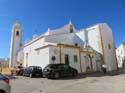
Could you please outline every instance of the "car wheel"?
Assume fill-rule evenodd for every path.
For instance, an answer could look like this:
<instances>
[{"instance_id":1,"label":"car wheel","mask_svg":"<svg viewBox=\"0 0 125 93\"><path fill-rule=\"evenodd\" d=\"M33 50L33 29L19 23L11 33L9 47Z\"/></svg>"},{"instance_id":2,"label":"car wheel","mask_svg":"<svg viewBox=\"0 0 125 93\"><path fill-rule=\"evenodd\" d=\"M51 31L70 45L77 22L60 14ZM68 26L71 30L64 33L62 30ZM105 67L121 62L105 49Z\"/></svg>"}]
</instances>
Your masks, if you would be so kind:
<instances>
[{"instance_id":1,"label":"car wheel","mask_svg":"<svg viewBox=\"0 0 125 93\"><path fill-rule=\"evenodd\" d=\"M31 78L34 76L31 74L28 76Z\"/></svg>"},{"instance_id":2,"label":"car wheel","mask_svg":"<svg viewBox=\"0 0 125 93\"><path fill-rule=\"evenodd\" d=\"M40 76L41 77L43 77L42 73Z\"/></svg>"},{"instance_id":3,"label":"car wheel","mask_svg":"<svg viewBox=\"0 0 125 93\"><path fill-rule=\"evenodd\" d=\"M60 78L60 75L57 71L54 75L54 79L56 79Z\"/></svg>"},{"instance_id":4,"label":"car wheel","mask_svg":"<svg viewBox=\"0 0 125 93\"><path fill-rule=\"evenodd\" d=\"M73 77L76 77L78 74L79 73L75 71L74 73L73 71Z\"/></svg>"},{"instance_id":5,"label":"car wheel","mask_svg":"<svg viewBox=\"0 0 125 93\"><path fill-rule=\"evenodd\" d=\"M53 79L53 77L46 77L49 79Z\"/></svg>"},{"instance_id":6,"label":"car wheel","mask_svg":"<svg viewBox=\"0 0 125 93\"><path fill-rule=\"evenodd\" d=\"M0 90L0 93L6 93L2 90Z\"/></svg>"}]
</instances>

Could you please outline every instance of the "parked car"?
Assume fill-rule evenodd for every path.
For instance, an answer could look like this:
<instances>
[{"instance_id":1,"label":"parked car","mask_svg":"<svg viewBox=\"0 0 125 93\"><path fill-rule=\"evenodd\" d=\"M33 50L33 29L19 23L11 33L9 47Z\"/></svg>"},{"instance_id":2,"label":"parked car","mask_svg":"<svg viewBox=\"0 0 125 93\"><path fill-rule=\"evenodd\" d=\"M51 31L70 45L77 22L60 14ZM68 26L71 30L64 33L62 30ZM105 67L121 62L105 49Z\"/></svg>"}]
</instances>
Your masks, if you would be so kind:
<instances>
[{"instance_id":1,"label":"parked car","mask_svg":"<svg viewBox=\"0 0 125 93\"><path fill-rule=\"evenodd\" d=\"M23 74L23 76L28 76L32 78L33 77L38 76L42 77L42 68L39 66L30 66L26 68L25 67Z\"/></svg>"},{"instance_id":2,"label":"parked car","mask_svg":"<svg viewBox=\"0 0 125 93\"><path fill-rule=\"evenodd\" d=\"M68 65L64 64L48 64L43 70L43 77L52 78L57 79L61 77L67 76L71 76L76 77L78 75L78 71L77 70L73 68Z\"/></svg>"},{"instance_id":3,"label":"parked car","mask_svg":"<svg viewBox=\"0 0 125 93\"><path fill-rule=\"evenodd\" d=\"M0 93L11 93L11 87L9 83L10 82L9 78L0 73Z\"/></svg>"}]
</instances>

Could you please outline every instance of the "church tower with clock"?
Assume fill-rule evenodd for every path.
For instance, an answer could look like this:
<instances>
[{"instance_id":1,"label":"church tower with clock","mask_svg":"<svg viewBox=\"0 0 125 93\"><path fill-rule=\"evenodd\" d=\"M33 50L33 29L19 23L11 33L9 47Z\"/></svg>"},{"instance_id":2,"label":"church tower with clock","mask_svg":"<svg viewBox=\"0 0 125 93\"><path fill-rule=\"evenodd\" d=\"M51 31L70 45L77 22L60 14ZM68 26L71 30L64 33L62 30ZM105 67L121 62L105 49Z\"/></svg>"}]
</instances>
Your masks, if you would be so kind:
<instances>
[{"instance_id":1,"label":"church tower with clock","mask_svg":"<svg viewBox=\"0 0 125 93\"><path fill-rule=\"evenodd\" d=\"M17 55L19 50L21 49L22 45L22 29L20 23L17 21L13 24L12 29L11 39L10 52L10 58L9 67L13 67L17 66Z\"/></svg>"}]
</instances>

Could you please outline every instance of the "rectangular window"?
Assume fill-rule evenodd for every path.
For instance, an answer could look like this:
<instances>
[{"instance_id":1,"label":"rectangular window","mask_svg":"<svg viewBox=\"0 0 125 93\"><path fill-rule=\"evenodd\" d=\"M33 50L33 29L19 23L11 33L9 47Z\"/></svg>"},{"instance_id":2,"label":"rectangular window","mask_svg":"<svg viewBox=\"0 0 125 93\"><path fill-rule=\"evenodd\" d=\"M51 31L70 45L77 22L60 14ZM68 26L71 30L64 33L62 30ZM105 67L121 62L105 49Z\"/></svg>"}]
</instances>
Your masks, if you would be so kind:
<instances>
[{"instance_id":1,"label":"rectangular window","mask_svg":"<svg viewBox=\"0 0 125 93\"><path fill-rule=\"evenodd\" d=\"M78 60L77 55L74 55L74 62L78 62Z\"/></svg>"}]
</instances>

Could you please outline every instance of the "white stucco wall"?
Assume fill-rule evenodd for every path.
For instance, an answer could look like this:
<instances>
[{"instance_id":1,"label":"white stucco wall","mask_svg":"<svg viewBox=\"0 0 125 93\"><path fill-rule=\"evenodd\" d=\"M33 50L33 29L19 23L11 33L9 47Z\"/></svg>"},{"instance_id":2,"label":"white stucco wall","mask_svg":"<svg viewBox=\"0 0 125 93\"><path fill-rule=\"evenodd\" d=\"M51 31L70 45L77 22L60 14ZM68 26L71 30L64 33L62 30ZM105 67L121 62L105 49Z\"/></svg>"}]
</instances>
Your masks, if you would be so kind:
<instances>
[{"instance_id":1,"label":"white stucco wall","mask_svg":"<svg viewBox=\"0 0 125 93\"><path fill-rule=\"evenodd\" d=\"M86 63L85 58L86 54L85 53L81 53L81 60L82 72L86 72Z\"/></svg>"},{"instance_id":2,"label":"white stucco wall","mask_svg":"<svg viewBox=\"0 0 125 93\"><path fill-rule=\"evenodd\" d=\"M100 53L99 46L98 41L99 43L99 32L98 25L95 25L95 26L87 28L86 30L88 34L88 44L91 45L89 46L95 50L95 51Z\"/></svg>"},{"instance_id":3,"label":"white stucco wall","mask_svg":"<svg viewBox=\"0 0 125 93\"><path fill-rule=\"evenodd\" d=\"M49 47L47 47L42 49L36 50L36 55L35 60L36 60L34 64L34 65L39 66L43 67L41 68L43 69L48 63L49 65L49 55L50 51L49 53Z\"/></svg>"},{"instance_id":4,"label":"white stucco wall","mask_svg":"<svg viewBox=\"0 0 125 93\"><path fill-rule=\"evenodd\" d=\"M65 63L65 55L68 55L69 57L69 65L74 68L78 70L79 73L81 73L80 66L79 52L79 48L75 48L61 47L61 63ZM53 46L49 46L49 62L51 63L60 63L60 51L59 47ZM78 62L74 62L74 57L73 59L74 55L77 55ZM57 59L53 62L52 60L52 56L55 56L56 58Z\"/></svg>"},{"instance_id":5,"label":"white stucco wall","mask_svg":"<svg viewBox=\"0 0 125 93\"><path fill-rule=\"evenodd\" d=\"M114 44L112 32L108 25L104 23L102 24L100 24L99 27L101 32L103 44L104 50L104 60L108 67L108 69L109 71L114 70L118 69L117 68L116 57ZM109 45L110 43L111 48L110 50Z\"/></svg>"},{"instance_id":6,"label":"white stucco wall","mask_svg":"<svg viewBox=\"0 0 125 93\"><path fill-rule=\"evenodd\" d=\"M24 59L24 53L22 49L20 52L19 50L17 57L17 61L22 63L23 65ZM18 65L19 65L19 64L18 63Z\"/></svg>"},{"instance_id":7,"label":"white stucco wall","mask_svg":"<svg viewBox=\"0 0 125 93\"><path fill-rule=\"evenodd\" d=\"M60 54L59 47L53 46L49 46L49 63L51 64L56 63L60 63L60 59L59 52ZM52 57L53 56L55 56L55 60L53 62Z\"/></svg>"},{"instance_id":8,"label":"white stucco wall","mask_svg":"<svg viewBox=\"0 0 125 93\"><path fill-rule=\"evenodd\" d=\"M118 65L119 68L123 67L122 66L123 61L125 58L125 45L121 44L120 45L116 50L116 54Z\"/></svg>"},{"instance_id":9,"label":"white stucco wall","mask_svg":"<svg viewBox=\"0 0 125 93\"><path fill-rule=\"evenodd\" d=\"M37 63L39 63L39 61L41 61L40 59L39 61L37 59L39 59L39 56L37 56L37 51L36 50L37 48L44 46L44 44L45 42L44 42L44 38L42 38L38 40L36 42L34 42L28 45L26 45L24 46L24 65L26 67L26 65L28 61L28 66L31 66L31 65L37 65L37 64L35 64L34 62L38 61ZM40 54L41 55L41 54ZM28 56L27 56L28 55ZM38 57L38 58L37 58Z\"/></svg>"},{"instance_id":10,"label":"white stucco wall","mask_svg":"<svg viewBox=\"0 0 125 93\"><path fill-rule=\"evenodd\" d=\"M49 48L48 47L44 48L36 50L30 50L33 52L28 53L28 58L25 52L24 55L24 65L26 68L26 63L28 63L28 66L41 66L43 70L43 68L48 64L49 64Z\"/></svg>"},{"instance_id":11,"label":"white stucco wall","mask_svg":"<svg viewBox=\"0 0 125 93\"><path fill-rule=\"evenodd\" d=\"M65 56L66 54L69 55L69 65L74 68L78 70L79 74L81 72L80 67L80 63L79 52L79 48L67 48L63 47L61 48L62 52L62 63L65 63ZM74 62L74 55L77 55L78 62Z\"/></svg>"}]
</instances>

